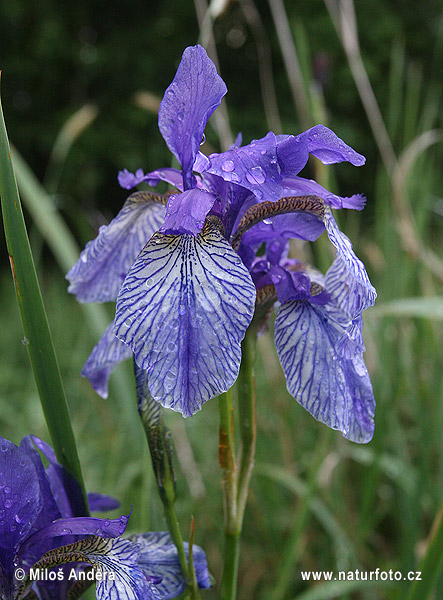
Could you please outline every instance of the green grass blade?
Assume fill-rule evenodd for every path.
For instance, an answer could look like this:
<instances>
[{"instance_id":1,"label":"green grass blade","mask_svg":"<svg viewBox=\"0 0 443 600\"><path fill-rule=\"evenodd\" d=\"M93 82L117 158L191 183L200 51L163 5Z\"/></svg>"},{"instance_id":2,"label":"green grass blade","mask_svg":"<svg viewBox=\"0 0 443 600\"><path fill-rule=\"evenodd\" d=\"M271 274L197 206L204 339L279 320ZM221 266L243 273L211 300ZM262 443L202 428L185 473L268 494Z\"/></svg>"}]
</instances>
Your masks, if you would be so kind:
<instances>
[{"instance_id":1,"label":"green grass blade","mask_svg":"<svg viewBox=\"0 0 443 600\"><path fill-rule=\"evenodd\" d=\"M369 314L371 318L377 318L389 316L394 317L418 317L436 320L443 320L443 298L436 296L432 297L417 297L395 300L385 303L379 303L376 307L372 308Z\"/></svg>"},{"instance_id":2,"label":"green grass blade","mask_svg":"<svg viewBox=\"0 0 443 600\"><path fill-rule=\"evenodd\" d=\"M0 191L6 239L11 267L27 346L40 398L53 445L58 461L68 469L77 479L85 490L68 408L56 358L48 323L35 270L17 188L2 109L0 101L1 132L0 137Z\"/></svg>"},{"instance_id":3,"label":"green grass blade","mask_svg":"<svg viewBox=\"0 0 443 600\"><path fill-rule=\"evenodd\" d=\"M425 555L419 567L421 578L419 581L415 581L410 590L407 600L426 600L431 597L438 576L441 576L443 563L443 503L442 503L433 526L431 534L431 538Z\"/></svg>"}]
</instances>

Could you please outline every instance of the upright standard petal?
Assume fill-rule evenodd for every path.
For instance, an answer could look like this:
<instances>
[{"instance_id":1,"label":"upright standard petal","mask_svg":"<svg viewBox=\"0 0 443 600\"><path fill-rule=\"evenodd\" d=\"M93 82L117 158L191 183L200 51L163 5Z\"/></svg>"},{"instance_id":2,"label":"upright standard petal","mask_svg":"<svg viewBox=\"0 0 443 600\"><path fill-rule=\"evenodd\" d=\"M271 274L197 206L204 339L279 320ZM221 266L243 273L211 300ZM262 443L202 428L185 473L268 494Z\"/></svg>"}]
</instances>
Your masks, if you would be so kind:
<instances>
[{"instance_id":1,"label":"upright standard petal","mask_svg":"<svg viewBox=\"0 0 443 600\"><path fill-rule=\"evenodd\" d=\"M71 269L65 277L71 282L68 291L76 295L79 302L105 302L115 300L121 285L128 271L141 249L163 222L165 214L165 206L156 202L148 202L135 198L129 197L121 210L108 226L102 226L96 239L88 243L82 252L78 261Z\"/></svg>"},{"instance_id":2,"label":"upright standard petal","mask_svg":"<svg viewBox=\"0 0 443 600\"><path fill-rule=\"evenodd\" d=\"M185 50L173 81L167 89L160 105L159 114L159 129L169 148L182 166L184 190L192 188L192 170L208 119L219 105L227 90L225 83L217 73L215 66L201 45L196 45Z\"/></svg>"},{"instance_id":3,"label":"upright standard petal","mask_svg":"<svg viewBox=\"0 0 443 600\"><path fill-rule=\"evenodd\" d=\"M156 588L163 599L175 598L184 591L185 585L176 548L168 532L149 532L134 536L130 538L141 547L138 563L146 576L161 579ZM193 545L193 558L197 582L200 588L210 588L210 577L205 552L198 546ZM186 556L189 557L189 543L184 543Z\"/></svg>"},{"instance_id":4,"label":"upright standard petal","mask_svg":"<svg viewBox=\"0 0 443 600\"><path fill-rule=\"evenodd\" d=\"M51 489L52 494L62 517L71 517L83 515L85 514L86 509L81 488L78 482L63 466L58 463L54 450L48 443L35 436L30 436L34 444L49 462L46 473Z\"/></svg>"},{"instance_id":5,"label":"upright standard petal","mask_svg":"<svg viewBox=\"0 0 443 600\"><path fill-rule=\"evenodd\" d=\"M279 309L275 323L275 342L280 361L286 378L288 391L316 419L334 429L340 430L346 438L359 443L366 443L372 438L374 427L374 416L375 404L372 389L367 371L361 356L355 356L352 360L344 358L337 349L337 343L343 332L337 322L331 320L326 307L316 306L307 301L299 302L293 301L285 304Z\"/></svg>"},{"instance_id":6,"label":"upright standard petal","mask_svg":"<svg viewBox=\"0 0 443 600\"><path fill-rule=\"evenodd\" d=\"M108 388L109 378L112 372L119 363L131 357L132 353L130 349L113 334L113 322L107 328L98 343L93 349L81 371L81 375L88 378L93 388L103 398L108 398Z\"/></svg>"},{"instance_id":7,"label":"upright standard petal","mask_svg":"<svg viewBox=\"0 0 443 600\"><path fill-rule=\"evenodd\" d=\"M187 234L196 235L200 232L204 225L206 217L214 204L215 198L213 194L194 188L186 191L180 194L175 194L169 197L167 207L165 220L159 232L170 235Z\"/></svg>"},{"instance_id":8,"label":"upright standard petal","mask_svg":"<svg viewBox=\"0 0 443 600\"><path fill-rule=\"evenodd\" d=\"M214 224L209 221L198 236L165 236L157 233L144 248L131 269L123 285L117 301L114 333L133 350L137 364L147 371L149 388L153 398L164 406L190 416L200 409L203 403L231 387L238 376L241 353L240 345L254 312L255 287L245 266Z\"/></svg>"}]
</instances>

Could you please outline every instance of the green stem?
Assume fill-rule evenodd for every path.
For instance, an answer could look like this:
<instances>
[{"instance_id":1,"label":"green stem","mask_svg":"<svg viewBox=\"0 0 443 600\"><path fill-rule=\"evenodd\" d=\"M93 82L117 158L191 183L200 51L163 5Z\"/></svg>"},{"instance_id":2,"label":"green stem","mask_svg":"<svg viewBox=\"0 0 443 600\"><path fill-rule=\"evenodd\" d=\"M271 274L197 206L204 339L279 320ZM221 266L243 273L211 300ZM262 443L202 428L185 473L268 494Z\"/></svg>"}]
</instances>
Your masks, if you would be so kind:
<instances>
[{"instance_id":1,"label":"green stem","mask_svg":"<svg viewBox=\"0 0 443 600\"><path fill-rule=\"evenodd\" d=\"M199 589L195 581L189 579L189 570L183 540L175 510L176 490L175 474L173 464L173 446L170 433L164 422L162 408L151 396L148 388L146 374L134 361L134 365L139 413L145 430L158 489L170 535L176 547L183 576L187 585L186 596L198 600L199 596Z\"/></svg>"},{"instance_id":2,"label":"green stem","mask_svg":"<svg viewBox=\"0 0 443 600\"><path fill-rule=\"evenodd\" d=\"M256 414L255 373L254 368L255 362L257 333L254 327L250 327L247 332L242 344L242 360L238 382L239 404L240 434L242 443L240 457L240 467L238 481L238 499L237 522L237 530L241 531L248 493L250 480L254 464L256 437Z\"/></svg>"},{"instance_id":3,"label":"green stem","mask_svg":"<svg viewBox=\"0 0 443 600\"><path fill-rule=\"evenodd\" d=\"M10 154L8 139L0 103L1 136L0 143L0 191L6 240L14 283L25 336L24 340L28 350L43 410L57 460L77 479L82 489L84 498L84 514L88 514L86 494L68 408L46 315L36 274L28 238Z\"/></svg>"},{"instance_id":4,"label":"green stem","mask_svg":"<svg viewBox=\"0 0 443 600\"><path fill-rule=\"evenodd\" d=\"M238 570L240 549L240 543L241 533L231 533L225 532L224 541L224 557L223 572L221 584L221 600L234 600L237 595Z\"/></svg>"},{"instance_id":5,"label":"green stem","mask_svg":"<svg viewBox=\"0 0 443 600\"><path fill-rule=\"evenodd\" d=\"M237 509L236 503L237 495L237 472L235 458L234 417L232 395L232 387L228 392L224 393L219 396L219 411L220 419L219 442L219 461L223 474L222 484L223 490L224 512L224 521L225 531L230 531L235 520Z\"/></svg>"}]
</instances>

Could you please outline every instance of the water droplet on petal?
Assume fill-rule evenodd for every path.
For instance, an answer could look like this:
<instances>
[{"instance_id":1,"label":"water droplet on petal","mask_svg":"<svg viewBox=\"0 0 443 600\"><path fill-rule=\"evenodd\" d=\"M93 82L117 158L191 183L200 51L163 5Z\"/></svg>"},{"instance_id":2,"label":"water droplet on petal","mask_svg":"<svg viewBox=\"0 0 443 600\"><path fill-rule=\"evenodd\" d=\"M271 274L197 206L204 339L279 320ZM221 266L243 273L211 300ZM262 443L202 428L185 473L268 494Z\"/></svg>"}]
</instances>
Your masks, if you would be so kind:
<instances>
[{"instance_id":1,"label":"water droplet on petal","mask_svg":"<svg viewBox=\"0 0 443 600\"><path fill-rule=\"evenodd\" d=\"M234 162L231 160L227 160L222 163L221 167L224 172L230 172L234 170Z\"/></svg>"},{"instance_id":2,"label":"water droplet on petal","mask_svg":"<svg viewBox=\"0 0 443 600\"><path fill-rule=\"evenodd\" d=\"M179 111L177 115L178 120L181 122L184 120L184 113L183 111Z\"/></svg>"},{"instance_id":3,"label":"water droplet on petal","mask_svg":"<svg viewBox=\"0 0 443 600\"><path fill-rule=\"evenodd\" d=\"M200 147L201 146L205 143L206 139L206 137L204 133L203 134L202 139L200 143Z\"/></svg>"}]
</instances>

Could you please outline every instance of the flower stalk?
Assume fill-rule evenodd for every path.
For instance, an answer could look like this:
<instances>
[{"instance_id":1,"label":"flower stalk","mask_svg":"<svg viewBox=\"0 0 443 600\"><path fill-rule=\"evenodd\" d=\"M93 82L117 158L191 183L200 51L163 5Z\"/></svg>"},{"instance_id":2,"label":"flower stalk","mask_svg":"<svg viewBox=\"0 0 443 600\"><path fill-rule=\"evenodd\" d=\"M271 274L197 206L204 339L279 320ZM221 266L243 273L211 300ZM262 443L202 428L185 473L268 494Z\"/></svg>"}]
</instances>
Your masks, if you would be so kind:
<instances>
[{"instance_id":1,"label":"flower stalk","mask_svg":"<svg viewBox=\"0 0 443 600\"><path fill-rule=\"evenodd\" d=\"M175 508L176 492L176 482L173 461L173 445L170 432L164 422L161 405L151 397L147 384L145 372L134 362L139 412L145 431L151 456L152 464L163 509L168 529L177 551L183 576L186 584L185 598L196 600L200 598L198 584L193 569L189 569L182 536Z\"/></svg>"}]
</instances>

